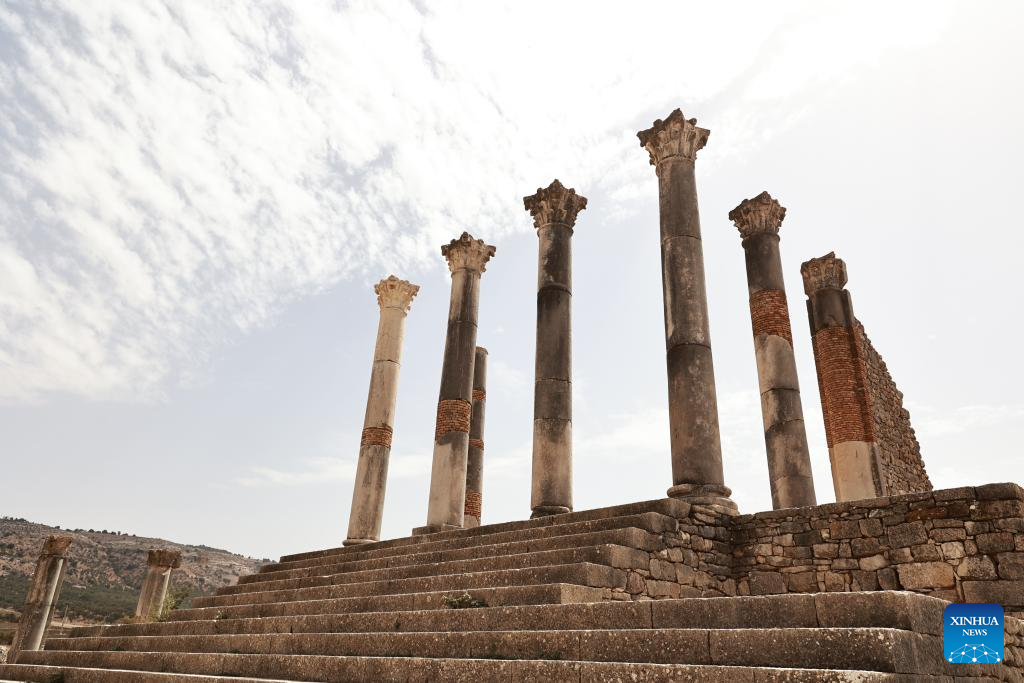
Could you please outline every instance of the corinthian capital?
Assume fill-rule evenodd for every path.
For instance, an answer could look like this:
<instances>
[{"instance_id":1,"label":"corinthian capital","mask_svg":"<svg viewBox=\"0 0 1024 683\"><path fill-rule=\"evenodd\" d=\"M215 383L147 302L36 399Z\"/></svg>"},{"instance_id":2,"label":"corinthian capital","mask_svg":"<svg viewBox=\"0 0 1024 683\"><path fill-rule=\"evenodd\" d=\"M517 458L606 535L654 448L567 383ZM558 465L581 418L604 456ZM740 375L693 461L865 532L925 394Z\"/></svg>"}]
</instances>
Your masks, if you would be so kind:
<instances>
[{"instance_id":1,"label":"corinthian capital","mask_svg":"<svg viewBox=\"0 0 1024 683\"><path fill-rule=\"evenodd\" d=\"M651 128L638 132L639 143L650 153L650 164L657 166L661 161L677 156L694 162L697 151L704 147L711 131L696 126L696 119L686 119L680 109L676 108L665 120L656 120Z\"/></svg>"},{"instance_id":2,"label":"corinthian capital","mask_svg":"<svg viewBox=\"0 0 1024 683\"><path fill-rule=\"evenodd\" d=\"M744 240L756 234L777 234L786 214L786 209L766 191L753 198L744 200L728 214L728 218L733 221Z\"/></svg>"},{"instance_id":3,"label":"corinthian capital","mask_svg":"<svg viewBox=\"0 0 1024 683\"><path fill-rule=\"evenodd\" d=\"M59 557L65 555L73 540L72 536L50 536L44 543L41 553L41 557Z\"/></svg>"},{"instance_id":4,"label":"corinthian capital","mask_svg":"<svg viewBox=\"0 0 1024 683\"><path fill-rule=\"evenodd\" d=\"M155 549L148 552L148 565L156 567L179 568L181 561L181 552L167 549Z\"/></svg>"},{"instance_id":5,"label":"corinthian capital","mask_svg":"<svg viewBox=\"0 0 1024 683\"><path fill-rule=\"evenodd\" d=\"M847 273L844 261L836 257L834 251L824 256L812 259L801 265L801 273L803 280L805 293L810 296L814 293L823 289L833 289L842 290L847 282Z\"/></svg>"},{"instance_id":6,"label":"corinthian capital","mask_svg":"<svg viewBox=\"0 0 1024 683\"><path fill-rule=\"evenodd\" d=\"M476 239L464 231L459 238L453 240L448 244L442 246L441 253L446 259L452 273L462 269L484 272L486 264L496 251L495 247L487 244L482 240Z\"/></svg>"},{"instance_id":7,"label":"corinthian capital","mask_svg":"<svg viewBox=\"0 0 1024 683\"><path fill-rule=\"evenodd\" d=\"M533 217L535 228L540 228L546 225L555 223L573 227L578 213L586 208L588 199L577 194L573 188L565 188L557 178L546 188L538 188L535 194L524 198L524 207Z\"/></svg>"},{"instance_id":8,"label":"corinthian capital","mask_svg":"<svg viewBox=\"0 0 1024 683\"><path fill-rule=\"evenodd\" d=\"M394 275L390 275L373 286L380 308L397 308L407 313L411 305L412 300L418 292L420 287L409 282L398 278Z\"/></svg>"}]
</instances>

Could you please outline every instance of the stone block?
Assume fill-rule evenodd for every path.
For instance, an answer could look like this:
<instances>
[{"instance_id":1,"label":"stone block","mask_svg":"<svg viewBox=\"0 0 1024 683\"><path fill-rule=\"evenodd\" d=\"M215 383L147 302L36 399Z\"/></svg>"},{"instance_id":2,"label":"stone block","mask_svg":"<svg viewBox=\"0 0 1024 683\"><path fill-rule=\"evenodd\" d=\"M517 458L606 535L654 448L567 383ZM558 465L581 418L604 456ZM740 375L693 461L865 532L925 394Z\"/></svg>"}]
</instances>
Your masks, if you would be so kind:
<instances>
[{"instance_id":1,"label":"stone block","mask_svg":"<svg viewBox=\"0 0 1024 683\"><path fill-rule=\"evenodd\" d=\"M853 557L863 557L880 553L883 549L877 538L861 538L851 540L851 549Z\"/></svg>"},{"instance_id":2,"label":"stone block","mask_svg":"<svg viewBox=\"0 0 1024 683\"><path fill-rule=\"evenodd\" d=\"M800 533L795 533L793 537L795 545L810 546L816 544L821 543L823 539L819 530L811 530L811 531Z\"/></svg>"},{"instance_id":3,"label":"stone block","mask_svg":"<svg viewBox=\"0 0 1024 683\"><path fill-rule=\"evenodd\" d=\"M991 602L1001 604L1006 610L1017 610L1024 609L1024 581L964 581L962 585L966 602Z\"/></svg>"},{"instance_id":4,"label":"stone block","mask_svg":"<svg viewBox=\"0 0 1024 683\"><path fill-rule=\"evenodd\" d=\"M934 528L929 533L929 538L938 543L942 543L954 541L962 541L966 539L966 531L962 528Z\"/></svg>"},{"instance_id":5,"label":"stone block","mask_svg":"<svg viewBox=\"0 0 1024 683\"><path fill-rule=\"evenodd\" d=\"M901 588L895 568L891 567L879 570L876 574L878 579L879 585L882 590L898 590Z\"/></svg>"},{"instance_id":6,"label":"stone block","mask_svg":"<svg viewBox=\"0 0 1024 683\"><path fill-rule=\"evenodd\" d=\"M656 579L670 581L675 581L677 575L674 563L653 558L650 562L650 571L652 576Z\"/></svg>"},{"instance_id":7,"label":"stone block","mask_svg":"<svg viewBox=\"0 0 1024 683\"><path fill-rule=\"evenodd\" d=\"M997 575L996 567L992 560L987 556L977 556L975 557L968 557L961 561L956 570L957 575L965 579L975 579L979 580L996 579Z\"/></svg>"},{"instance_id":8,"label":"stone block","mask_svg":"<svg viewBox=\"0 0 1024 683\"><path fill-rule=\"evenodd\" d=\"M855 591L878 591L879 584L876 572L870 571L858 571L851 572L851 576L852 580L851 589Z\"/></svg>"},{"instance_id":9,"label":"stone block","mask_svg":"<svg viewBox=\"0 0 1024 683\"><path fill-rule=\"evenodd\" d=\"M883 554L878 554L872 556L864 557L859 560L859 569L866 571L876 571L890 565Z\"/></svg>"},{"instance_id":10,"label":"stone block","mask_svg":"<svg viewBox=\"0 0 1024 683\"><path fill-rule=\"evenodd\" d=\"M937 561L943 559L939 546L932 544L924 544L911 547L912 556L916 562Z\"/></svg>"},{"instance_id":11,"label":"stone block","mask_svg":"<svg viewBox=\"0 0 1024 683\"><path fill-rule=\"evenodd\" d=\"M928 538L927 530L922 522L913 522L896 525L891 527L887 530L887 537L890 545L894 548L899 548L917 545L927 542Z\"/></svg>"},{"instance_id":12,"label":"stone block","mask_svg":"<svg viewBox=\"0 0 1024 683\"><path fill-rule=\"evenodd\" d=\"M836 540L853 538L857 538L861 536L860 524L856 521L842 520L831 522L829 529L829 534L831 539Z\"/></svg>"},{"instance_id":13,"label":"stone block","mask_svg":"<svg viewBox=\"0 0 1024 683\"><path fill-rule=\"evenodd\" d=\"M1024 489L1019 485L1015 483L994 483L976 487L977 496L979 500L1008 499L1024 500Z\"/></svg>"},{"instance_id":14,"label":"stone block","mask_svg":"<svg viewBox=\"0 0 1024 683\"><path fill-rule=\"evenodd\" d=\"M947 560L964 558L965 554L964 547L962 542L952 541L942 543L940 547L941 549L943 558Z\"/></svg>"},{"instance_id":15,"label":"stone block","mask_svg":"<svg viewBox=\"0 0 1024 683\"><path fill-rule=\"evenodd\" d=\"M827 543L822 543L813 545L813 551L814 557L819 558L832 559L838 557L838 545Z\"/></svg>"},{"instance_id":16,"label":"stone block","mask_svg":"<svg viewBox=\"0 0 1024 683\"><path fill-rule=\"evenodd\" d=\"M897 567L900 582L904 588L911 589L953 588L955 584L954 572L952 566L944 562L920 562L915 563L902 564Z\"/></svg>"},{"instance_id":17,"label":"stone block","mask_svg":"<svg viewBox=\"0 0 1024 683\"><path fill-rule=\"evenodd\" d=\"M789 574L785 577L789 591L799 593L816 593L819 589L815 571L804 571L802 572Z\"/></svg>"},{"instance_id":18,"label":"stone block","mask_svg":"<svg viewBox=\"0 0 1024 683\"><path fill-rule=\"evenodd\" d=\"M1013 551L1015 546L1013 534L1006 532L995 532L993 533L979 534L975 539L978 552L984 554L993 554L1002 552Z\"/></svg>"},{"instance_id":19,"label":"stone block","mask_svg":"<svg viewBox=\"0 0 1024 683\"><path fill-rule=\"evenodd\" d=\"M841 592L847 590L847 577L845 574L831 571L826 571L824 574L824 587L826 592Z\"/></svg>"},{"instance_id":20,"label":"stone block","mask_svg":"<svg viewBox=\"0 0 1024 683\"><path fill-rule=\"evenodd\" d=\"M860 520L859 525L862 536L874 537L882 535L883 531L883 526L881 521L876 518L870 518L868 519Z\"/></svg>"},{"instance_id":21,"label":"stone block","mask_svg":"<svg viewBox=\"0 0 1024 683\"><path fill-rule=\"evenodd\" d=\"M779 594L787 592L785 581L782 575L776 572L752 572L749 577L749 588L750 594L754 596L763 595Z\"/></svg>"},{"instance_id":22,"label":"stone block","mask_svg":"<svg viewBox=\"0 0 1024 683\"><path fill-rule=\"evenodd\" d=\"M996 555L998 566L998 574L1001 579L1015 580L1024 579L1024 552L1009 552Z\"/></svg>"}]
</instances>

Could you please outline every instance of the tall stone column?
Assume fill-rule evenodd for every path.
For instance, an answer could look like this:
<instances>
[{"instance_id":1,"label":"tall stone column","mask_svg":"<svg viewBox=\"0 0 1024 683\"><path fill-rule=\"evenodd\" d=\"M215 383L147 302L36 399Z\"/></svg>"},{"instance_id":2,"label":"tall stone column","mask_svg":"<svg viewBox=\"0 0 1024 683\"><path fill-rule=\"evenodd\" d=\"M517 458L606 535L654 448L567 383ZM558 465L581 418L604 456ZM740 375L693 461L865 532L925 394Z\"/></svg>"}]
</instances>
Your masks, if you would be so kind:
<instances>
[{"instance_id":1,"label":"tall stone column","mask_svg":"<svg viewBox=\"0 0 1024 683\"><path fill-rule=\"evenodd\" d=\"M16 663L19 652L41 649L48 628L53 616L67 567L67 551L73 539L69 536L50 536L44 543L37 564L30 587L8 655L8 663Z\"/></svg>"},{"instance_id":2,"label":"tall stone column","mask_svg":"<svg viewBox=\"0 0 1024 683\"><path fill-rule=\"evenodd\" d=\"M148 570L141 591L135 614L135 621L140 622L147 622L157 620L162 616L163 604L167 593L172 572L181 565L181 552L163 549L149 550L148 557Z\"/></svg>"},{"instance_id":3,"label":"tall stone column","mask_svg":"<svg viewBox=\"0 0 1024 683\"><path fill-rule=\"evenodd\" d=\"M845 287L847 280L846 265L833 253L802 263L801 272L808 300L807 306L835 493L838 502L879 497L887 494L884 485L885 477L879 457L869 396L868 379L864 351L857 329L850 296Z\"/></svg>"},{"instance_id":4,"label":"tall stone column","mask_svg":"<svg viewBox=\"0 0 1024 683\"><path fill-rule=\"evenodd\" d=\"M745 254L748 289L773 507L777 509L816 505L816 500L793 347L791 326L779 248L779 230L787 210L765 191L756 197L744 200L728 214L739 230Z\"/></svg>"},{"instance_id":5,"label":"tall stone column","mask_svg":"<svg viewBox=\"0 0 1024 683\"><path fill-rule=\"evenodd\" d=\"M697 152L705 146L710 131L696 126L696 119L687 120L677 108L664 120L656 120L651 128L637 133L641 144L648 152L659 182L660 231L667 357L670 431L673 485L668 491L668 496L686 498L735 510L735 504L727 497L732 493L724 484L716 392L709 328L701 235L694 166Z\"/></svg>"},{"instance_id":6,"label":"tall stone column","mask_svg":"<svg viewBox=\"0 0 1024 683\"><path fill-rule=\"evenodd\" d=\"M349 520L347 539L342 543L346 546L377 542L380 535L395 412L405 321L413 299L419 291L419 286L391 275L375 285L380 314L367 402Z\"/></svg>"},{"instance_id":7,"label":"tall stone column","mask_svg":"<svg viewBox=\"0 0 1024 683\"><path fill-rule=\"evenodd\" d=\"M486 368L488 352L485 348L477 346L475 353L472 396L472 409L470 427L466 482L466 494L464 510L464 527L469 528L480 526L482 515L482 494L484 451L484 436L486 393Z\"/></svg>"},{"instance_id":8,"label":"tall stone column","mask_svg":"<svg viewBox=\"0 0 1024 683\"><path fill-rule=\"evenodd\" d=\"M547 187L524 199L524 207L532 214L539 241L536 350L531 507L531 518L570 512L572 508L572 451L571 320L572 287L571 280L571 238L578 213L586 208L587 199L566 188L556 179Z\"/></svg>"},{"instance_id":9,"label":"tall stone column","mask_svg":"<svg viewBox=\"0 0 1024 683\"><path fill-rule=\"evenodd\" d=\"M415 529L413 533L427 533L447 528L462 528L464 520L467 466L472 405L472 392L477 330L480 279L487 263L497 250L465 232L459 238L442 247L442 254L448 262L452 279L451 297L436 424L427 519L427 526Z\"/></svg>"}]
</instances>

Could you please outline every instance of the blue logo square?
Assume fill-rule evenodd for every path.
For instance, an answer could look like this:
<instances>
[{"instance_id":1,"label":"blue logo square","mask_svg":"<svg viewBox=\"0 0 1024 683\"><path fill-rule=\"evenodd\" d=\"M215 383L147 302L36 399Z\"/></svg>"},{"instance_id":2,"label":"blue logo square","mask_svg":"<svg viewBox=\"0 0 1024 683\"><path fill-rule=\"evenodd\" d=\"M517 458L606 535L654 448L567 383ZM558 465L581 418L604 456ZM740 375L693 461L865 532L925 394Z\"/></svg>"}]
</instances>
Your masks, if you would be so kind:
<instances>
[{"instance_id":1,"label":"blue logo square","mask_svg":"<svg viewBox=\"0 0 1024 683\"><path fill-rule=\"evenodd\" d=\"M951 603L944 609L944 655L947 661L953 663L999 663L1003 662L1004 646L1004 611L1002 605L991 603Z\"/></svg>"}]
</instances>

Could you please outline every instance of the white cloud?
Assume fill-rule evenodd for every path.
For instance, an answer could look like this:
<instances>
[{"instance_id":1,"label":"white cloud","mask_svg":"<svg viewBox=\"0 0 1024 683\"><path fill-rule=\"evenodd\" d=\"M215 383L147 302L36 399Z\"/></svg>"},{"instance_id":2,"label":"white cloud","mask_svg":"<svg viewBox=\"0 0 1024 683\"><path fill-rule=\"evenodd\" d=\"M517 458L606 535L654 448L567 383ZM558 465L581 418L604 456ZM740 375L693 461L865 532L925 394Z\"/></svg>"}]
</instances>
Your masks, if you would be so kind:
<instances>
[{"instance_id":1,"label":"white cloud","mask_svg":"<svg viewBox=\"0 0 1024 683\"><path fill-rule=\"evenodd\" d=\"M884 52L936 39L947 16L932 3L912 6L916 30L878 30L877 15L860 7L828 16L811 11L815 3L749 4L745 8L664 4L631 14L614 5L447 3L420 10L412 3L222 3L149 2L54 3L0 7L0 374L0 400L25 402L64 392L102 399L143 400L159 397L164 386L188 377L222 343L269 321L287 302L364 271L412 271L437 265L437 245L465 227L491 239L530 227L519 198L555 175L578 188L604 188L618 203L601 209L615 215L654 192L652 176L634 133L679 104L723 127L705 153L705 169L762 141L794 120L792 98L834 72L870 65ZM854 43L829 40L842 33L858 36ZM851 20L866 31L848 31Z\"/></svg>"},{"instance_id":2,"label":"white cloud","mask_svg":"<svg viewBox=\"0 0 1024 683\"><path fill-rule=\"evenodd\" d=\"M356 469L356 460L333 457L317 457L300 461L300 468L287 470L258 466L253 467L244 475L236 478L235 482L241 486L254 487L311 486L325 483L348 482L354 481ZM392 456L389 462L388 479L422 478L430 473L431 459L429 455Z\"/></svg>"}]
</instances>

